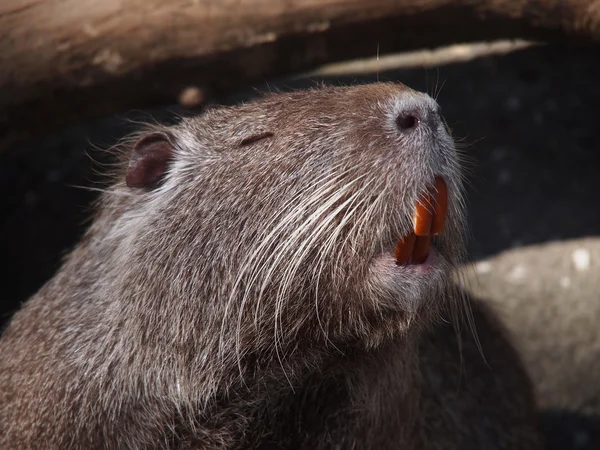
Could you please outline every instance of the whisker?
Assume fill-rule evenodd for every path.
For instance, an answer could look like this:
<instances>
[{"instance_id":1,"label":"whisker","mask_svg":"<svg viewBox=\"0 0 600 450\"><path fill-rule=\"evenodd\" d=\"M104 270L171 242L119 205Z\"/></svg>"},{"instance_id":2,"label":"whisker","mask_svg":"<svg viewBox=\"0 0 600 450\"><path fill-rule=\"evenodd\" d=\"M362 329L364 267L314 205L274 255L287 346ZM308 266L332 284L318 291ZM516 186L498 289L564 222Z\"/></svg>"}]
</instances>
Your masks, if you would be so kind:
<instances>
[{"instance_id":1,"label":"whisker","mask_svg":"<svg viewBox=\"0 0 600 450\"><path fill-rule=\"evenodd\" d=\"M314 214L306 220L304 225L301 223L295 226L295 231L291 236L287 236L288 230L312 205L321 205L317 210L327 208L337 200L325 199L329 195L334 195L336 191L336 185L351 169L335 173L336 168L328 168L329 173L312 184L309 188L314 192L308 198L306 189L298 193L292 199L291 204L298 200L298 204L291 210L286 213L281 211L274 214L265 227L269 232L249 254L246 262L239 272L225 308L225 313L222 320L219 347L224 351L224 344L225 328L231 307L244 279L247 279L238 312L238 317L236 329L236 354L238 358L238 367L240 363L240 332L245 306L257 281L261 280L260 288L256 297L256 303L254 317L255 327L258 327L258 317L262 298L278 267L283 260L288 260L290 256L285 251L296 242L310 223L316 220ZM276 312L278 309L280 300L276 300ZM275 348L279 354L279 345L277 345L277 336ZM274 258L268 258L273 254L278 255ZM348 185L341 189L349 189ZM282 239L285 234L286 240Z\"/></svg>"}]
</instances>

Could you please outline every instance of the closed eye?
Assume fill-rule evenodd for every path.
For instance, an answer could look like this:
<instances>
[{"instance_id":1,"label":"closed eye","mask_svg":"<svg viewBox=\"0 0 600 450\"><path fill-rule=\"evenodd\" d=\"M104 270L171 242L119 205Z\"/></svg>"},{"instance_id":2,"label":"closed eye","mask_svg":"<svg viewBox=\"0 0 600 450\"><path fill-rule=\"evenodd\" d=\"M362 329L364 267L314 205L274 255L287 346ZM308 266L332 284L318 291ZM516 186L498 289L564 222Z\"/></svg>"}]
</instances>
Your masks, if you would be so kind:
<instances>
[{"instance_id":1,"label":"closed eye","mask_svg":"<svg viewBox=\"0 0 600 450\"><path fill-rule=\"evenodd\" d=\"M274 134L271 132L266 132L259 134L250 136L245 138L241 141L239 145L242 146L246 146L254 143L263 139L273 137Z\"/></svg>"}]
</instances>

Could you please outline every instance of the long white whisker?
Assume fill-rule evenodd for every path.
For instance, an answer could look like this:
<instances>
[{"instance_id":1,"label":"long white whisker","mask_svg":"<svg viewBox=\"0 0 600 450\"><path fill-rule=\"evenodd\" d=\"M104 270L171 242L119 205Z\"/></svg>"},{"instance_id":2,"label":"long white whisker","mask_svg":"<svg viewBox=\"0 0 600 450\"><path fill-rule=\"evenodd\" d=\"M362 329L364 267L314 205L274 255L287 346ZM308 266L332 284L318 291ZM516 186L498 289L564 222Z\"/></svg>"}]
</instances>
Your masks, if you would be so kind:
<instances>
[{"instance_id":1,"label":"long white whisker","mask_svg":"<svg viewBox=\"0 0 600 450\"><path fill-rule=\"evenodd\" d=\"M239 272L227 302L221 325L221 333L219 347L223 354L224 346L225 329L230 310L237 296L242 283L246 278L245 287L238 313L238 318L236 330L236 354L239 367L241 362L239 353L240 343L240 332L244 307L257 280L264 279L257 300L255 315L255 326L257 326L259 309L262 296L265 287L270 281L274 270L267 270L267 264L271 262L270 268L275 267L279 260L274 261L268 258L269 254L284 254L285 250L284 246L289 246L291 242L288 237L283 243L283 236L287 233L287 229L315 205L321 202L326 196L335 191L336 185L342 177L346 175L347 171L335 174L336 167L327 167L328 175L321 178L306 189L310 190L317 187L314 191L316 195L307 196L306 190L299 192L291 199L290 203L300 202L293 209L284 215L284 211L277 211L266 224L265 229L270 231L248 255L244 264ZM276 248L271 249L275 244Z\"/></svg>"},{"instance_id":2,"label":"long white whisker","mask_svg":"<svg viewBox=\"0 0 600 450\"><path fill-rule=\"evenodd\" d=\"M311 245L318 237L320 232L325 229L340 211L347 206L348 199L341 205L336 208L325 220L321 219L322 215L335 205L352 186L365 175L351 181L341 188L331 197L325 202L301 224L291 237L290 241L294 243L300 239L314 224L318 224L317 228L303 241L299 245L294 255L288 255L281 251L273 261L267 275L263 281L259 295L259 298L263 295L269 279L283 258L290 259L295 263L291 266L288 266L283 276L283 280L277 294L275 306L275 336L277 344L278 318L280 314L282 301L289 287L290 282L310 249ZM278 351L277 345L276 346L276 351Z\"/></svg>"}]
</instances>

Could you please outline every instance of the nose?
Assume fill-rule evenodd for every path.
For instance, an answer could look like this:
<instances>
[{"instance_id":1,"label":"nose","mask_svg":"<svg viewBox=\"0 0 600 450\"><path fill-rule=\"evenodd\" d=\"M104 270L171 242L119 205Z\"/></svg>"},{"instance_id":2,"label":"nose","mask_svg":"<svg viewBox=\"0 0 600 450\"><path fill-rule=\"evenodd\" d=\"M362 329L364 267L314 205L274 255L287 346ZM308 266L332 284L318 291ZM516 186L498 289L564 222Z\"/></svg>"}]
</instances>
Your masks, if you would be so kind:
<instances>
[{"instance_id":1,"label":"nose","mask_svg":"<svg viewBox=\"0 0 600 450\"><path fill-rule=\"evenodd\" d=\"M403 134L408 134L420 128L425 127L435 130L441 122L441 118L440 114L441 108L432 98L427 95L419 93L415 93L398 100L396 114L395 123L398 131Z\"/></svg>"}]
</instances>

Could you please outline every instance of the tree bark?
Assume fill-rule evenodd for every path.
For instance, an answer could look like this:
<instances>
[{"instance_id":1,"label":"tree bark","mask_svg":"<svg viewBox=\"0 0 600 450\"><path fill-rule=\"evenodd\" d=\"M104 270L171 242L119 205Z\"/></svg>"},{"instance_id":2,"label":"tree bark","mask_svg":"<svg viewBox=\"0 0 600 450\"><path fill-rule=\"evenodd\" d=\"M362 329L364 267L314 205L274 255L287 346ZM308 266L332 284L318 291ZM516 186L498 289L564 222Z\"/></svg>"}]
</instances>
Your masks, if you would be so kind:
<instances>
[{"instance_id":1,"label":"tree bark","mask_svg":"<svg viewBox=\"0 0 600 450\"><path fill-rule=\"evenodd\" d=\"M585 42L600 42L600 0L100 0L1 0L0 5L0 151L36 135L74 122L128 109L175 102L182 89L192 84L216 92L263 77L304 70L326 62L374 55L378 46L382 53L442 45L450 43L501 38L517 38Z\"/></svg>"}]
</instances>

